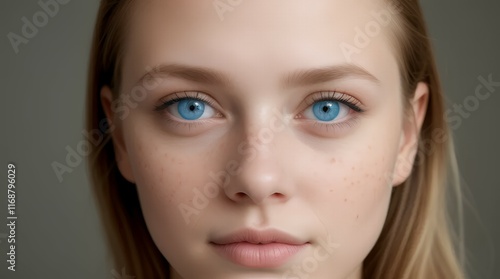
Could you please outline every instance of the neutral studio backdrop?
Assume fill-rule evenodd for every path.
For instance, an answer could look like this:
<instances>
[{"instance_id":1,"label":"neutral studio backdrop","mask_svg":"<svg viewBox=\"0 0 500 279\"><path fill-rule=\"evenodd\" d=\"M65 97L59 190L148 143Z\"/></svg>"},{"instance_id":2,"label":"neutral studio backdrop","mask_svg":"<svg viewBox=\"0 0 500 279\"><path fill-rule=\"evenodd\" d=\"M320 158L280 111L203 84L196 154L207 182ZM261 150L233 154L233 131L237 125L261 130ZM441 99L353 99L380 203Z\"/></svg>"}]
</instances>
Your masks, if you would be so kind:
<instances>
[{"instance_id":1,"label":"neutral studio backdrop","mask_svg":"<svg viewBox=\"0 0 500 279\"><path fill-rule=\"evenodd\" d=\"M68 4L61 4L59 11L48 20L28 42L20 45L17 54L7 37L10 32L21 34L23 16L31 20L34 14L41 10L37 0L1 0L0 5L0 50L1 56L0 79L1 89L0 186L0 278L56 278L87 279L122 278L122 271L112 269L108 261L103 236L91 192L84 163L77 164L72 173L64 175L64 180L60 183L51 166L53 161L64 162L68 147L75 148L82 139L87 62L93 26L99 2L98 0L65 0ZM500 168L500 86L485 100L480 101L454 129L461 176L469 202L465 209L466 243L470 278L500 279L500 184L498 176ZM451 110L454 104L473 103L474 93L480 77L500 81L500 1L494 0L423 0L423 4L437 58L442 81L447 97L447 105ZM7 271L7 163L15 163L17 172L16 272Z\"/></svg>"}]
</instances>

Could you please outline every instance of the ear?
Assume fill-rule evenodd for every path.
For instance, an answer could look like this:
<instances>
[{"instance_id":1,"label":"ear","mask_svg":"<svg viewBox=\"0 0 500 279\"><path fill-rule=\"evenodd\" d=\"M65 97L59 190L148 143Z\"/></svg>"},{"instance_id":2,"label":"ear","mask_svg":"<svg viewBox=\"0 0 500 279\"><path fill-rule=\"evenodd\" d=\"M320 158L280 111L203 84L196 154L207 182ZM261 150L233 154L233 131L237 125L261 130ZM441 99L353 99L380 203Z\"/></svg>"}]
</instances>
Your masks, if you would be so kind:
<instances>
[{"instance_id":1,"label":"ear","mask_svg":"<svg viewBox=\"0 0 500 279\"><path fill-rule=\"evenodd\" d=\"M119 123L118 117L116 117L114 108L118 100L113 100L113 95L111 90L107 85L101 88L100 96L102 105L105 113L110 126L115 126L111 133L116 161L120 172L125 179L132 183L135 183L135 181L130 163L129 158L126 147L124 143L123 136L123 131L121 123Z\"/></svg>"},{"instance_id":2,"label":"ear","mask_svg":"<svg viewBox=\"0 0 500 279\"><path fill-rule=\"evenodd\" d=\"M411 173L416 155L418 151L421 128L426 114L429 96L429 90L427 84L423 82L419 82L415 90L414 97L411 101L410 108L411 110L405 118L401 135L398 154L398 158L395 166L392 185L396 186L401 184L408 178Z\"/></svg>"}]
</instances>

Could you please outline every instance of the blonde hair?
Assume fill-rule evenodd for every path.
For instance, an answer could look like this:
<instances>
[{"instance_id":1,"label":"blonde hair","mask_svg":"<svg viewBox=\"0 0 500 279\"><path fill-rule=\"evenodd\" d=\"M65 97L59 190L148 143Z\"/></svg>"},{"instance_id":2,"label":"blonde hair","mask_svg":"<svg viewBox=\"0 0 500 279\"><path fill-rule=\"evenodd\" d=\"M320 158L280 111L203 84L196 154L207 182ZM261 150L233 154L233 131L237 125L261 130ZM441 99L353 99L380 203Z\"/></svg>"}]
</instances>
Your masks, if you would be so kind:
<instances>
[{"instance_id":1,"label":"blonde hair","mask_svg":"<svg viewBox=\"0 0 500 279\"><path fill-rule=\"evenodd\" d=\"M413 170L409 178L400 186L394 187L386 222L377 243L363 262L363 279L370 279L465 278L453 243L446 203L446 195L454 190L460 198L460 190L456 181L448 183L447 177L456 177L456 164L451 136L444 117L444 102L437 71L420 6L418 0L398 0L390 2L399 8L397 23L395 27L401 73L403 92L406 100L410 100L418 82L426 82L430 91L429 102L419 141L419 151L412 166ZM89 65L86 125L89 131L99 130L106 138L99 146L92 146L88 162L94 191L98 202L115 266L119 269L125 267L128 273L141 278L169 278L170 266L154 243L145 224L135 186L122 177L118 169L109 133L110 129L105 125L106 117L100 101L100 91L103 86L109 86L117 96L120 82L121 54L123 47L123 36L132 0L101 0L95 28ZM448 175L448 166L452 166L450 175ZM449 190L447 184L453 186Z\"/></svg>"}]
</instances>

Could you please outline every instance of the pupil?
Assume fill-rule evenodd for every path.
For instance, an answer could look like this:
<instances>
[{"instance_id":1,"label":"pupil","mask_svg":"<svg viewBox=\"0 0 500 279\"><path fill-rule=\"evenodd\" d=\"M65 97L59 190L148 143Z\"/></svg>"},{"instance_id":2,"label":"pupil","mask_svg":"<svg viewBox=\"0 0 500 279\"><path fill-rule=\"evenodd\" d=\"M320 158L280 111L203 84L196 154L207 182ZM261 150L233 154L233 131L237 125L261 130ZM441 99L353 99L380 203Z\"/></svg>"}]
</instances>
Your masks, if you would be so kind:
<instances>
[{"instance_id":1,"label":"pupil","mask_svg":"<svg viewBox=\"0 0 500 279\"><path fill-rule=\"evenodd\" d=\"M323 108L323 112L326 112L324 113L328 112L329 108L328 106L324 106Z\"/></svg>"}]
</instances>

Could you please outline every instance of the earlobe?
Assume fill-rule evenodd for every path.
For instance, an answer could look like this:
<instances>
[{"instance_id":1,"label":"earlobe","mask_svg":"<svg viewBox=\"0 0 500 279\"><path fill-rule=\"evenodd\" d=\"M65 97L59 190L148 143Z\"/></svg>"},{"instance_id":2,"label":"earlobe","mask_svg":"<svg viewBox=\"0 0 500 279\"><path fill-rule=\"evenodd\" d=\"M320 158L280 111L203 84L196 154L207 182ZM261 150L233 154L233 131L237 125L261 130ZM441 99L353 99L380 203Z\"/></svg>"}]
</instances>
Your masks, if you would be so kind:
<instances>
[{"instance_id":1,"label":"earlobe","mask_svg":"<svg viewBox=\"0 0 500 279\"><path fill-rule=\"evenodd\" d=\"M395 186L402 184L408 178L412 171L416 155L418 151L420 134L427 110L429 95L429 89L427 84L423 82L419 82L414 93L414 96L410 104L410 109L412 110L404 120L404 123L400 141L398 157L394 170L392 185Z\"/></svg>"},{"instance_id":2,"label":"earlobe","mask_svg":"<svg viewBox=\"0 0 500 279\"><path fill-rule=\"evenodd\" d=\"M114 105L113 95L111 89L107 86L101 87L100 97L102 106L107 118L109 125L115 127L111 133L115 158L120 172L125 179L132 183L135 183L135 181L130 163L129 158L125 144L123 138L123 131L122 126L118 119L115 115L113 107Z\"/></svg>"}]
</instances>

